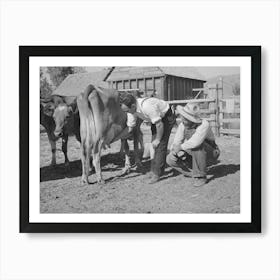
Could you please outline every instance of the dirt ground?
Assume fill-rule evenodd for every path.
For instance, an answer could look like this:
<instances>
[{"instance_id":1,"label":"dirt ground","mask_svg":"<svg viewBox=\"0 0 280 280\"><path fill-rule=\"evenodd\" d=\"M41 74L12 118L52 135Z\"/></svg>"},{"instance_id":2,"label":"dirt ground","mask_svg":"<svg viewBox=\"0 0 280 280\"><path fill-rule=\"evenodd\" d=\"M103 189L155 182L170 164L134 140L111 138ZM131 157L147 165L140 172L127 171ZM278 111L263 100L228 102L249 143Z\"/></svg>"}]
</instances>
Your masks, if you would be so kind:
<instances>
[{"instance_id":1,"label":"dirt ground","mask_svg":"<svg viewBox=\"0 0 280 280\"><path fill-rule=\"evenodd\" d=\"M80 151L79 144L74 137L69 137L68 150L68 155L71 167L67 170L64 165L64 156L61 149L61 139L57 143L57 163L56 167L51 167L51 150L46 133L40 133L40 209L41 213L240 213L240 139L236 137L229 137L225 136L215 139L221 150L220 162L216 165L209 167L208 174L213 176L207 184L199 188L193 187L191 178L187 178L180 174L174 172L168 167L162 180L152 185L147 184L147 175L136 171L136 167L132 168L131 174L121 176L121 171L124 165L124 157L119 154L120 142L113 143L109 149L103 151L101 160L103 176L106 182L102 185L96 183L94 171L89 178L90 185L80 185L81 172ZM144 141L149 142L150 132L147 127L144 131ZM143 161L144 173L149 171L150 161ZM174 131L170 138L169 145L174 137Z\"/></svg>"}]
</instances>

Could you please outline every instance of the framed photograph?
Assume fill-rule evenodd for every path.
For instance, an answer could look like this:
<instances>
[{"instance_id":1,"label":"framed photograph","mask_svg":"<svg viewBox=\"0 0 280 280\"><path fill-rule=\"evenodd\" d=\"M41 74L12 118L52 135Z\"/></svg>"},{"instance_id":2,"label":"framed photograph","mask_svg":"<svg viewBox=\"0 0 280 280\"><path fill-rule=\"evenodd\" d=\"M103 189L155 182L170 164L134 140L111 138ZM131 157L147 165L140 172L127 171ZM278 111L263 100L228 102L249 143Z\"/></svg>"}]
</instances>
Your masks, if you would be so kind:
<instances>
[{"instance_id":1,"label":"framed photograph","mask_svg":"<svg viewBox=\"0 0 280 280\"><path fill-rule=\"evenodd\" d=\"M261 46L19 46L20 150L20 232L87 232L122 233L261 232Z\"/></svg>"}]
</instances>

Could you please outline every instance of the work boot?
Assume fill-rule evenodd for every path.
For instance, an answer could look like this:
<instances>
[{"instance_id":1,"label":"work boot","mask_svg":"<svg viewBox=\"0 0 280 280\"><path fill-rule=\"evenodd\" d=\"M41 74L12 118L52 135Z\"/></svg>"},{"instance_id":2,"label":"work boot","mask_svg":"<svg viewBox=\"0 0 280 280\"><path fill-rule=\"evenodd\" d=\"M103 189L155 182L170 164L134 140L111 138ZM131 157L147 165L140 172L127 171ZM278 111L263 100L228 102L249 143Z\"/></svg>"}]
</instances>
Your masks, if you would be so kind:
<instances>
[{"instance_id":1,"label":"work boot","mask_svg":"<svg viewBox=\"0 0 280 280\"><path fill-rule=\"evenodd\" d=\"M150 178L150 181L149 179L148 184L153 184L159 181L160 179L161 178L157 175L153 174Z\"/></svg>"},{"instance_id":2,"label":"work boot","mask_svg":"<svg viewBox=\"0 0 280 280\"><path fill-rule=\"evenodd\" d=\"M151 171L150 171L145 174L147 178L152 178L155 174Z\"/></svg>"},{"instance_id":3,"label":"work boot","mask_svg":"<svg viewBox=\"0 0 280 280\"><path fill-rule=\"evenodd\" d=\"M197 178L194 178L194 182L193 186L196 187L200 187L206 184L207 182L207 178L205 177L201 177Z\"/></svg>"}]
</instances>

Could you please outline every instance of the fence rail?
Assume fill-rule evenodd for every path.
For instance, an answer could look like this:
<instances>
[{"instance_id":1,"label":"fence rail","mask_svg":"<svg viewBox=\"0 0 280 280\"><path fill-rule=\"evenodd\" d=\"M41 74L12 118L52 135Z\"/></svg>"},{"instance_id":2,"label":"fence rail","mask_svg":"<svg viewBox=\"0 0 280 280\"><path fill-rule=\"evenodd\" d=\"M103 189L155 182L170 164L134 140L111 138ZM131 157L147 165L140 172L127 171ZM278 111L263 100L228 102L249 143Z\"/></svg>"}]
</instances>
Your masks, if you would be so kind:
<instances>
[{"instance_id":1,"label":"fence rail","mask_svg":"<svg viewBox=\"0 0 280 280\"><path fill-rule=\"evenodd\" d=\"M240 135L240 129L221 129L220 132L221 130L221 134L236 135Z\"/></svg>"},{"instance_id":2,"label":"fence rail","mask_svg":"<svg viewBox=\"0 0 280 280\"><path fill-rule=\"evenodd\" d=\"M194 99L182 100L178 100L166 101L170 104L179 104L194 103L201 103L206 102L204 103L211 102L215 102L215 99L211 98L207 98L209 99Z\"/></svg>"}]
</instances>

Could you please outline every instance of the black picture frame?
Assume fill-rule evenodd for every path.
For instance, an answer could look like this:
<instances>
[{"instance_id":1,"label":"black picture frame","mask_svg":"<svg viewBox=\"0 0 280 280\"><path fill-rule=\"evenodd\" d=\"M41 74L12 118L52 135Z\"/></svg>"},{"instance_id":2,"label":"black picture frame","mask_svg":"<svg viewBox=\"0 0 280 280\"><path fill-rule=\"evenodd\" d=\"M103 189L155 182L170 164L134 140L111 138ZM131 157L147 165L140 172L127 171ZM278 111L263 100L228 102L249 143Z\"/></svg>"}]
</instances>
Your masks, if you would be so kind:
<instances>
[{"instance_id":1,"label":"black picture frame","mask_svg":"<svg viewBox=\"0 0 280 280\"><path fill-rule=\"evenodd\" d=\"M20 104L19 108L20 122L20 212L20 233L82 233L241 233L252 232L257 233L261 232L261 46L19 46L19 98ZM251 168L251 223L33 223L29 221L29 106L29 58L35 56L148 56L246 56L251 58Z\"/></svg>"}]
</instances>

